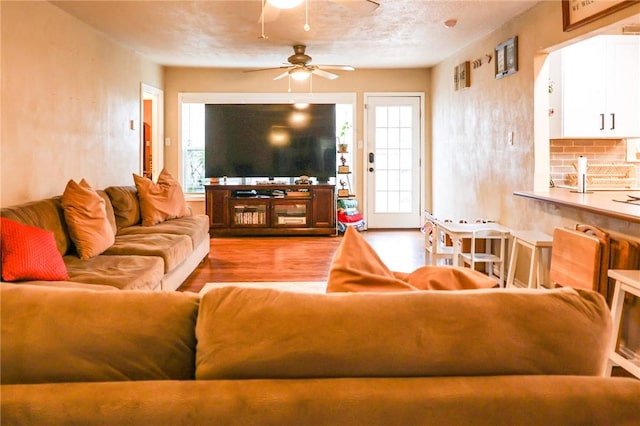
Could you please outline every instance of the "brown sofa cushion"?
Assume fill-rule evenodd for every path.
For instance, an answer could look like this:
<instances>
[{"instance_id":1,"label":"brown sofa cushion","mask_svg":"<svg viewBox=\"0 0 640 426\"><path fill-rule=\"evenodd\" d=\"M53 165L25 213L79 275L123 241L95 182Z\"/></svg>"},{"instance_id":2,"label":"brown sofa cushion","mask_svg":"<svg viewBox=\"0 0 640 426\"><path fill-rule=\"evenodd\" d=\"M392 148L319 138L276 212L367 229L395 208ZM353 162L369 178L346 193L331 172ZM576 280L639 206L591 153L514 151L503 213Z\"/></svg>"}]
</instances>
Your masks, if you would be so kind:
<instances>
[{"instance_id":1,"label":"brown sofa cushion","mask_svg":"<svg viewBox=\"0 0 640 426\"><path fill-rule=\"evenodd\" d=\"M116 234L118 230L114 211L113 206L110 199L108 195L104 190L99 189L95 191L105 202L105 210L107 219L113 231L114 235Z\"/></svg>"},{"instance_id":2,"label":"brown sofa cushion","mask_svg":"<svg viewBox=\"0 0 640 426\"><path fill-rule=\"evenodd\" d=\"M115 218L118 229L126 228L131 226L138 225L141 221L140 204L135 186L112 186L105 189L111 201L114 210Z\"/></svg>"},{"instance_id":3,"label":"brown sofa cushion","mask_svg":"<svg viewBox=\"0 0 640 426\"><path fill-rule=\"evenodd\" d=\"M69 181L62 196L62 203L65 218L71 238L81 259L88 259L102 253L114 243L115 232L107 216L105 199L98 194L83 178L78 184L74 180Z\"/></svg>"},{"instance_id":4,"label":"brown sofa cushion","mask_svg":"<svg viewBox=\"0 0 640 426\"><path fill-rule=\"evenodd\" d=\"M306 294L264 289L228 287L212 290L203 296L196 328L196 379L230 379L328 377L387 377L524 374L555 374L600 375L604 370L611 330L610 313L603 298L598 293L568 289L542 291L519 289L491 289L397 293Z\"/></svg>"},{"instance_id":5,"label":"brown sofa cushion","mask_svg":"<svg viewBox=\"0 0 640 426\"><path fill-rule=\"evenodd\" d=\"M102 254L107 255L127 255L150 256L156 256L162 259L164 263L164 272L167 273L174 269L192 254L193 246L192 241L190 237L186 235L152 233L154 234L142 234L120 235L117 236L113 245Z\"/></svg>"},{"instance_id":6,"label":"brown sofa cushion","mask_svg":"<svg viewBox=\"0 0 640 426\"><path fill-rule=\"evenodd\" d=\"M134 181L140 201L140 206L143 226L150 226L171 219L187 216L189 212L180 183L173 178L164 168L160 173L156 184L148 178L133 174Z\"/></svg>"},{"instance_id":7,"label":"brown sofa cushion","mask_svg":"<svg viewBox=\"0 0 640 426\"><path fill-rule=\"evenodd\" d=\"M436 377L422 378L345 378L281 380L223 380L96 383L63 383L28 385L5 385L2 389L2 421L8 425L134 425L173 426L177 425L202 426L292 425L315 426L457 426L461 425L484 426L583 426L588 425L637 426L640 413L637 397L640 393L640 381L626 378L559 376L537 376Z\"/></svg>"},{"instance_id":8,"label":"brown sofa cushion","mask_svg":"<svg viewBox=\"0 0 640 426\"><path fill-rule=\"evenodd\" d=\"M403 273L392 271L388 268L368 242L353 227L348 227L333 259L330 269L327 287L327 292L396 291L411 291L432 289L437 290L452 290L482 288L490 288L495 286L496 282L484 274L469 268L445 266L424 266L410 273Z\"/></svg>"},{"instance_id":9,"label":"brown sofa cushion","mask_svg":"<svg viewBox=\"0 0 640 426\"><path fill-rule=\"evenodd\" d=\"M194 215L178 218L163 222L150 227L138 225L120 228L119 235L146 234L158 233L167 234L187 235L192 239L193 247L197 246L204 240L209 240L209 217L205 214L194 214Z\"/></svg>"},{"instance_id":10,"label":"brown sofa cushion","mask_svg":"<svg viewBox=\"0 0 640 426\"><path fill-rule=\"evenodd\" d=\"M1 316L2 352L1 375L2 384L23 383L86 382L134 380L180 380L193 379L195 340L194 331L199 299L192 293L135 291L100 291L39 287L26 285L0 284L2 309Z\"/></svg>"},{"instance_id":11,"label":"brown sofa cushion","mask_svg":"<svg viewBox=\"0 0 640 426\"><path fill-rule=\"evenodd\" d=\"M83 260L74 255L68 255L63 258L69 274L69 280L80 283L107 285L120 289L133 290L159 290L165 271L164 260L158 256L123 255L103 255Z\"/></svg>"},{"instance_id":12,"label":"brown sofa cushion","mask_svg":"<svg viewBox=\"0 0 640 426\"><path fill-rule=\"evenodd\" d=\"M0 211L0 216L15 220L21 223L52 231L54 234L58 251L63 255L67 253L72 246L72 242L68 233L66 224L64 218L64 212L61 203L61 196L49 198L2 208Z\"/></svg>"}]
</instances>

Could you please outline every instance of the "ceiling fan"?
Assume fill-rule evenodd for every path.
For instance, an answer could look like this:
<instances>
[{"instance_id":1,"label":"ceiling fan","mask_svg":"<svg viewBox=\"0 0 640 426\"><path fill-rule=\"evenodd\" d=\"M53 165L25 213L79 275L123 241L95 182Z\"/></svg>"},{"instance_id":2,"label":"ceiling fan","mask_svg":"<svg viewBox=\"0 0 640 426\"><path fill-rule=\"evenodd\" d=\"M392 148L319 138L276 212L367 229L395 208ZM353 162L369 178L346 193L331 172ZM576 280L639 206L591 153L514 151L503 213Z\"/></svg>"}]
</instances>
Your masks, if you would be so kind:
<instances>
[{"instance_id":1,"label":"ceiling fan","mask_svg":"<svg viewBox=\"0 0 640 426\"><path fill-rule=\"evenodd\" d=\"M287 69L272 80L279 80L283 78L288 77L298 81L303 81L309 78L312 74L332 80L337 79L339 75L326 71L327 69L332 70L355 71L355 68L349 65L310 65L312 58L305 53L306 45L293 45L294 54L288 57L288 65L277 67L244 71L247 72L264 71L268 70Z\"/></svg>"}]
</instances>

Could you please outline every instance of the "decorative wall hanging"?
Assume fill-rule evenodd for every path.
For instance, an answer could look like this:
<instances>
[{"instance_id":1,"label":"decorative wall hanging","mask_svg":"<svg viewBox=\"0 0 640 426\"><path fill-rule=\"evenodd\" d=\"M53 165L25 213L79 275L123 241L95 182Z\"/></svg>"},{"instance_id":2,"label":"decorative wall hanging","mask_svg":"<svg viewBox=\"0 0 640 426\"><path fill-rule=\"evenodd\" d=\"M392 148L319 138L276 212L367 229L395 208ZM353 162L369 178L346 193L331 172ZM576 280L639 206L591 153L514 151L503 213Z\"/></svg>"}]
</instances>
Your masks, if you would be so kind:
<instances>
[{"instance_id":1,"label":"decorative wall hanging","mask_svg":"<svg viewBox=\"0 0 640 426\"><path fill-rule=\"evenodd\" d=\"M470 61L466 61L457 66L458 72L458 76L459 88L461 89L470 87Z\"/></svg>"},{"instance_id":2,"label":"decorative wall hanging","mask_svg":"<svg viewBox=\"0 0 640 426\"><path fill-rule=\"evenodd\" d=\"M480 58L477 59L473 61L473 69L479 68L480 67L485 63L490 63L492 59L492 56L489 54L485 54L484 57Z\"/></svg>"},{"instance_id":3,"label":"decorative wall hanging","mask_svg":"<svg viewBox=\"0 0 640 426\"><path fill-rule=\"evenodd\" d=\"M563 31L567 32L594 21L619 10L640 2L636 0L618 0L596 1L572 0L562 0Z\"/></svg>"},{"instance_id":4,"label":"decorative wall hanging","mask_svg":"<svg viewBox=\"0 0 640 426\"><path fill-rule=\"evenodd\" d=\"M455 66L454 69L454 76L453 74L454 80L454 89L455 91L459 90L460 86L459 85L459 66Z\"/></svg>"},{"instance_id":5,"label":"decorative wall hanging","mask_svg":"<svg viewBox=\"0 0 640 426\"><path fill-rule=\"evenodd\" d=\"M495 47L495 54L496 58L495 65L495 78L498 79L505 77L516 72L518 68L518 60L517 43L518 37L516 35Z\"/></svg>"}]
</instances>

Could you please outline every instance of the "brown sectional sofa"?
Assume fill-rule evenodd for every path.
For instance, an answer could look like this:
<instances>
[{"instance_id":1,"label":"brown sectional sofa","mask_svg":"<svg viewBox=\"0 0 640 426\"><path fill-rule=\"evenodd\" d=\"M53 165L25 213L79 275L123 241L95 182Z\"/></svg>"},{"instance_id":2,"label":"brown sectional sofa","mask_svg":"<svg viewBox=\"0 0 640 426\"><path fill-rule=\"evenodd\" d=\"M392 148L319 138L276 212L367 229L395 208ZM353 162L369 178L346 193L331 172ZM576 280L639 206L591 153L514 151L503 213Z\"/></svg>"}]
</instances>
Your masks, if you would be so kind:
<instances>
[{"instance_id":1,"label":"brown sectional sofa","mask_svg":"<svg viewBox=\"0 0 640 426\"><path fill-rule=\"evenodd\" d=\"M57 248L62 255L69 275L69 281L35 281L30 284L64 287L82 287L89 285L95 289L106 289L116 287L117 289L176 290L204 258L208 255L210 248L207 216L201 214L172 219L150 226L142 226L138 196L134 186L115 186L96 191L105 201L107 216L116 234L115 243L101 255L87 259L80 259L76 253L66 225L60 196L0 209L0 216L54 232Z\"/></svg>"},{"instance_id":2,"label":"brown sectional sofa","mask_svg":"<svg viewBox=\"0 0 640 426\"><path fill-rule=\"evenodd\" d=\"M219 288L200 296L189 292L106 291L0 284L2 352L0 399L2 424L163 425L550 425L637 425L640 418L640 380L603 376L611 334L610 313L603 298L594 292L565 289L543 291L507 289L373 293L306 294L255 288Z\"/></svg>"}]
</instances>

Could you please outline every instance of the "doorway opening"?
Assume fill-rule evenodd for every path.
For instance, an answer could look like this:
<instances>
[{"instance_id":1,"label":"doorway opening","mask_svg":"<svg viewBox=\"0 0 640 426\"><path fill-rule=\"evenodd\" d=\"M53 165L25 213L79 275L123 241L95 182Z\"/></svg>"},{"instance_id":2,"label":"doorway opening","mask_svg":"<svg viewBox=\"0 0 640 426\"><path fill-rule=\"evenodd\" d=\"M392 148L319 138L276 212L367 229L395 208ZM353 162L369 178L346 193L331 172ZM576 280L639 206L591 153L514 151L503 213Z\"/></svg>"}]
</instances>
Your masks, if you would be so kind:
<instances>
[{"instance_id":1,"label":"doorway opening","mask_svg":"<svg viewBox=\"0 0 640 426\"><path fill-rule=\"evenodd\" d=\"M142 119L141 132L140 161L140 174L153 180L157 178L164 165L163 132L163 91L152 86L142 83L141 86L141 115Z\"/></svg>"}]
</instances>

